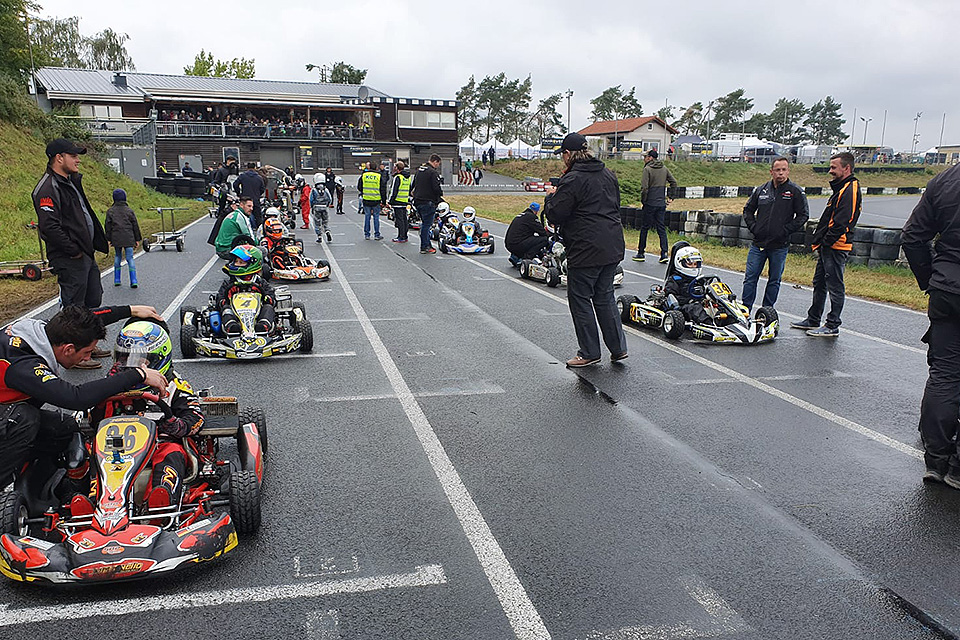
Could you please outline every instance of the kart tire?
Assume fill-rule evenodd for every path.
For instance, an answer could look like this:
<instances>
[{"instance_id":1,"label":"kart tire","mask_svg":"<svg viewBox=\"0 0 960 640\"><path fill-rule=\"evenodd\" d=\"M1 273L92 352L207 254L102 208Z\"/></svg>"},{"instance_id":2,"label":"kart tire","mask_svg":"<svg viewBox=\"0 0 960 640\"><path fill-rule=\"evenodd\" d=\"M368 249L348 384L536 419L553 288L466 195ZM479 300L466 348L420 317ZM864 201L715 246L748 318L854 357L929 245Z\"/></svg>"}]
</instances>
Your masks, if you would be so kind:
<instances>
[{"instance_id":1,"label":"kart tire","mask_svg":"<svg viewBox=\"0 0 960 640\"><path fill-rule=\"evenodd\" d=\"M273 269L271 265L267 262L262 262L262 270L263 278L268 281L273 278Z\"/></svg>"},{"instance_id":2,"label":"kart tire","mask_svg":"<svg viewBox=\"0 0 960 640\"><path fill-rule=\"evenodd\" d=\"M260 437L261 445L264 454L268 453L267 419L263 410L261 407L248 406L241 409L238 416L240 426L253 422L257 425L257 429ZM238 428L237 438L241 438L241 434Z\"/></svg>"},{"instance_id":3,"label":"kart tire","mask_svg":"<svg viewBox=\"0 0 960 640\"><path fill-rule=\"evenodd\" d=\"M311 322L305 318L301 321L296 321L296 329L301 335L301 341L299 351L302 353L308 353L312 351L314 342Z\"/></svg>"},{"instance_id":4,"label":"kart tire","mask_svg":"<svg viewBox=\"0 0 960 640\"><path fill-rule=\"evenodd\" d=\"M292 304L292 309L299 309L303 318L306 319L307 317L305 306L302 302L296 302Z\"/></svg>"},{"instance_id":5,"label":"kart tire","mask_svg":"<svg viewBox=\"0 0 960 640\"><path fill-rule=\"evenodd\" d=\"M529 271L530 261L523 258L519 266L520 276L525 279L529 277Z\"/></svg>"},{"instance_id":6,"label":"kart tire","mask_svg":"<svg viewBox=\"0 0 960 640\"><path fill-rule=\"evenodd\" d=\"M495 252L495 242L493 238L491 238L489 243L489 247L490 247L489 253L492 254Z\"/></svg>"},{"instance_id":7,"label":"kart tire","mask_svg":"<svg viewBox=\"0 0 960 640\"><path fill-rule=\"evenodd\" d=\"M229 492L230 514L237 532L241 534L254 534L258 529L261 522L260 485L255 472L251 470L241 470L230 474Z\"/></svg>"},{"instance_id":8,"label":"kart tire","mask_svg":"<svg viewBox=\"0 0 960 640\"><path fill-rule=\"evenodd\" d=\"M28 512L25 497L18 489L0 494L0 534L8 534L18 536L25 536L29 534L29 525L27 524Z\"/></svg>"},{"instance_id":9,"label":"kart tire","mask_svg":"<svg viewBox=\"0 0 960 640\"><path fill-rule=\"evenodd\" d=\"M449 253L449 250L446 243L442 237L439 241L439 249L441 253L445 254Z\"/></svg>"},{"instance_id":10,"label":"kart tire","mask_svg":"<svg viewBox=\"0 0 960 640\"><path fill-rule=\"evenodd\" d=\"M665 313L661 327L665 336L669 339L676 340L681 337L685 329L685 320L682 312L675 310L670 310Z\"/></svg>"},{"instance_id":11,"label":"kart tire","mask_svg":"<svg viewBox=\"0 0 960 640\"><path fill-rule=\"evenodd\" d=\"M176 240L175 246L177 252L183 252L184 248L184 241L181 237Z\"/></svg>"},{"instance_id":12,"label":"kart tire","mask_svg":"<svg viewBox=\"0 0 960 640\"><path fill-rule=\"evenodd\" d=\"M618 297L616 301L621 320L623 323L627 323L631 322L631 314L630 316L631 305L635 303L639 303L639 299L633 295L623 295Z\"/></svg>"},{"instance_id":13,"label":"kart tire","mask_svg":"<svg viewBox=\"0 0 960 640\"><path fill-rule=\"evenodd\" d=\"M193 324L181 325L180 332L180 346L182 355L186 359L192 359L197 357L196 345L194 341L198 334L197 326Z\"/></svg>"},{"instance_id":14,"label":"kart tire","mask_svg":"<svg viewBox=\"0 0 960 640\"><path fill-rule=\"evenodd\" d=\"M779 322L779 317L777 311L772 307L766 306L762 306L755 312L755 319L760 322L764 326L768 326L774 322Z\"/></svg>"},{"instance_id":15,"label":"kart tire","mask_svg":"<svg viewBox=\"0 0 960 640\"><path fill-rule=\"evenodd\" d=\"M546 283L548 287L555 288L560 284L560 274L559 270L555 267L550 267L547 271Z\"/></svg>"},{"instance_id":16,"label":"kart tire","mask_svg":"<svg viewBox=\"0 0 960 640\"><path fill-rule=\"evenodd\" d=\"M149 240L143 237L142 242L142 247L144 251L144 252L149 253L151 249L151 246Z\"/></svg>"}]
</instances>

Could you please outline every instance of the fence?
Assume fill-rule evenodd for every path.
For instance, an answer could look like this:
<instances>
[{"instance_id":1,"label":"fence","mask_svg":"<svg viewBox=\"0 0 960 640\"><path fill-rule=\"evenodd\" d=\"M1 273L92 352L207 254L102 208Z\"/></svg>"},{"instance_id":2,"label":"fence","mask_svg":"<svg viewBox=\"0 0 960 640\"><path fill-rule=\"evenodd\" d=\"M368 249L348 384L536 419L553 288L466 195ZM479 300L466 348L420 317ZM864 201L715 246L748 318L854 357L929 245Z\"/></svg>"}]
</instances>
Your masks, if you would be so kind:
<instances>
[{"instance_id":1,"label":"fence","mask_svg":"<svg viewBox=\"0 0 960 640\"><path fill-rule=\"evenodd\" d=\"M368 131L348 126L326 126L264 125L249 123L217 123L157 121L157 136L171 137L257 138L270 139L284 138L326 140L372 140L372 134Z\"/></svg>"}]
</instances>

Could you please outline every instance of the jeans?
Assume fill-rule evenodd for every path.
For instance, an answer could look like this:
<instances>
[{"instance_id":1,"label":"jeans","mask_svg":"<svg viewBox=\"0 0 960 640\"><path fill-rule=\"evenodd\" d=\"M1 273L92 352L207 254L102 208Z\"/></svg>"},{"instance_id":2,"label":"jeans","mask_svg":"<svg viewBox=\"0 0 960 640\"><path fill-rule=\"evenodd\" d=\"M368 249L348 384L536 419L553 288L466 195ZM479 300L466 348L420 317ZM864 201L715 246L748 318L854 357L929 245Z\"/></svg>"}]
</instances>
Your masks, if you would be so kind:
<instances>
[{"instance_id":1,"label":"jeans","mask_svg":"<svg viewBox=\"0 0 960 640\"><path fill-rule=\"evenodd\" d=\"M121 260L125 258L129 269L130 283L137 284L137 277L134 259L134 247L115 247L114 274L114 280L115 284L121 284Z\"/></svg>"},{"instance_id":2,"label":"jeans","mask_svg":"<svg viewBox=\"0 0 960 640\"><path fill-rule=\"evenodd\" d=\"M751 309L755 301L758 281L765 263L769 261L769 268L768 281L764 291L763 306L774 307L777 300L781 284L781 280L789 247L766 249L751 245L748 254L741 298L744 305Z\"/></svg>"},{"instance_id":3,"label":"jeans","mask_svg":"<svg viewBox=\"0 0 960 640\"><path fill-rule=\"evenodd\" d=\"M928 344L928 356L929 375L921 402L919 428L925 451L924 457L927 467L946 472L960 473L960 458L958 454L958 445L954 440L958 430L958 410L960 406L960 296L930 288L928 311L930 326L922 340Z\"/></svg>"},{"instance_id":4,"label":"jeans","mask_svg":"<svg viewBox=\"0 0 960 640\"><path fill-rule=\"evenodd\" d=\"M579 346L578 355L588 359L597 359L601 356L599 335L597 327L598 323L605 344L612 354L617 355L627 353L627 345L615 299L613 281L617 263L598 267L569 267L567 277L567 290L569 306Z\"/></svg>"},{"instance_id":5,"label":"jeans","mask_svg":"<svg viewBox=\"0 0 960 640\"><path fill-rule=\"evenodd\" d=\"M437 204L432 202L421 202L415 205L421 219L420 234L420 250L423 251L432 247L431 235L431 230L436 213Z\"/></svg>"},{"instance_id":6,"label":"jeans","mask_svg":"<svg viewBox=\"0 0 960 640\"><path fill-rule=\"evenodd\" d=\"M661 257L668 255L668 243L665 225L665 219L666 205L656 206L644 205L642 211L642 219L639 240L638 253L644 253L646 248L647 240L647 234L649 229L655 227L660 241L660 253Z\"/></svg>"},{"instance_id":7,"label":"jeans","mask_svg":"<svg viewBox=\"0 0 960 640\"><path fill-rule=\"evenodd\" d=\"M77 305L89 308L96 308L102 305L102 296L103 292L99 269L94 259L85 253L79 258L63 258L59 257L50 259L51 270L57 275L60 292L61 306Z\"/></svg>"},{"instance_id":8,"label":"jeans","mask_svg":"<svg viewBox=\"0 0 960 640\"><path fill-rule=\"evenodd\" d=\"M827 247L819 247L818 252L818 259L813 280L813 298L811 306L807 313L807 319L812 324L819 325L824 309L827 296L829 294L831 305L830 310L824 323L826 327L833 329L839 328L841 321L840 317L845 300L844 271L849 252L837 250Z\"/></svg>"},{"instance_id":9,"label":"jeans","mask_svg":"<svg viewBox=\"0 0 960 640\"><path fill-rule=\"evenodd\" d=\"M380 231L380 206L379 202L370 204L366 201L363 201L364 225L363 229L365 238L370 238L370 226L371 218L373 219L374 235L379 238L381 236Z\"/></svg>"}]
</instances>

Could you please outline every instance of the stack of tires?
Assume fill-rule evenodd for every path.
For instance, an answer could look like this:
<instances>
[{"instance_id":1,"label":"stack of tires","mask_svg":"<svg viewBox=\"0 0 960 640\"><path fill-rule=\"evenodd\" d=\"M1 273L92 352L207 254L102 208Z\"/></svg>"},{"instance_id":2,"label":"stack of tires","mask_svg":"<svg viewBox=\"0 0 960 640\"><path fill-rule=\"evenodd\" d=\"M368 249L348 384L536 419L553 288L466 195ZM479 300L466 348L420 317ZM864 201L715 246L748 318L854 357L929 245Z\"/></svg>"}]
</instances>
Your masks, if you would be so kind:
<instances>
[{"instance_id":1,"label":"stack of tires","mask_svg":"<svg viewBox=\"0 0 960 640\"><path fill-rule=\"evenodd\" d=\"M748 248L751 246L753 239L753 235L747 226L742 214L740 217L740 222L738 242L738 246Z\"/></svg>"},{"instance_id":2,"label":"stack of tires","mask_svg":"<svg viewBox=\"0 0 960 640\"><path fill-rule=\"evenodd\" d=\"M867 265L870 261L873 243L874 231L881 231L872 227L856 227L850 240L852 245L852 249L848 258L848 263L858 265Z\"/></svg>"},{"instance_id":3,"label":"stack of tires","mask_svg":"<svg viewBox=\"0 0 960 640\"><path fill-rule=\"evenodd\" d=\"M718 215L719 220L719 238L723 246L733 247L738 246L740 237L740 230L743 216L739 214L723 213Z\"/></svg>"},{"instance_id":4,"label":"stack of tires","mask_svg":"<svg viewBox=\"0 0 960 640\"><path fill-rule=\"evenodd\" d=\"M712 212L703 210L687 211L683 229L686 237L691 240L702 240L706 239L708 222L712 217Z\"/></svg>"},{"instance_id":5,"label":"stack of tires","mask_svg":"<svg viewBox=\"0 0 960 640\"><path fill-rule=\"evenodd\" d=\"M155 177L144 177L143 180L144 185L153 189L157 191L159 183L159 178Z\"/></svg>"},{"instance_id":6,"label":"stack of tires","mask_svg":"<svg viewBox=\"0 0 960 640\"><path fill-rule=\"evenodd\" d=\"M622 206L620 209L621 222L624 229L639 229L642 219L639 208Z\"/></svg>"},{"instance_id":7,"label":"stack of tires","mask_svg":"<svg viewBox=\"0 0 960 640\"><path fill-rule=\"evenodd\" d=\"M175 178L169 177L163 177L158 179L158 183L157 190L162 193L169 195L176 195L176 189Z\"/></svg>"},{"instance_id":8,"label":"stack of tires","mask_svg":"<svg viewBox=\"0 0 960 640\"><path fill-rule=\"evenodd\" d=\"M207 195L208 193L207 183L205 179L192 177L193 178L189 178L191 186L190 196L194 198L201 198Z\"/></svg>"},{"instance_id":9,"label":"stack of tires","mask_svg":"<svg viewBox=\"0 0 960 640\"><path fill-rule=\"evenodd\" d=\"M669 211L665 213L667 218L666 225L670 231L679 232L684 230L683 226L684 224L684 212L673 212Z\"/></svg>"},{"instance_id":10,"label":"stack of tires","mask_svg":"<svg viewBox=\"0 0 960 640\"><path fill-rule=\"evenodd\" d=\"M174 177L175 191L175 195L179 197L183 197L187 198L191 196L192 192L192 179L184 177Z\"/></svg>"},{"instance_id":11,"label":"stack of tires","mask_svg":"<svg viewBox=\"0 0 960 640\"><path fill-rule=\"evenodd\" d=\"M901 237L901 231L897 229L891 229L877 228L872 230L872 244L869 256L869 266L895 265L900 255Z\"/></svg>"}]
</instances>

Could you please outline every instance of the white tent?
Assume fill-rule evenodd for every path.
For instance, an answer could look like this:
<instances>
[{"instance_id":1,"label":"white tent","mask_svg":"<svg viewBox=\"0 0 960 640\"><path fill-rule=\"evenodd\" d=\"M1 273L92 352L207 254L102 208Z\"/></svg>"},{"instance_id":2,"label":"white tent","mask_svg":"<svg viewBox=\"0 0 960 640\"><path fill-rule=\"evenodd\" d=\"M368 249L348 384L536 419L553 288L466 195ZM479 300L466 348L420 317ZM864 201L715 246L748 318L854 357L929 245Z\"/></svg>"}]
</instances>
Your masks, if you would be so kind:
<instances>
[{"instance_id":1,"label":"white tent","mask_svg":"<svg viewBox=\"0 0 960 640\"><path fill-rule=\"evenodd\" d=\"M518 138L508 144L508 153L512 153L513 157L519 157L528 159L537 155L537 150Z\"/></svg>"},{"instance_id":2,"label":"white tent","mask_svg":"<svg viewBox=\"0 0 960 640\"><path fill-rule=\"evenodd\" d=\"M493 147L495 150L497 158L501 158L506 156L509 145L502 142L494 138L492 138L478 147L481 147L480 153Z\"/></svg>"},{"instance_id":3,"label":"white tent","mask_svg":"<svg viewBox=\"0 0 960 640\"><path fill-rule=\"evenodd\" d=\"M459 154L465 159L478 159L486 147L477 143L476 141L469 137L468 137L459 143Z\"/></svg>"}]
</instances>

